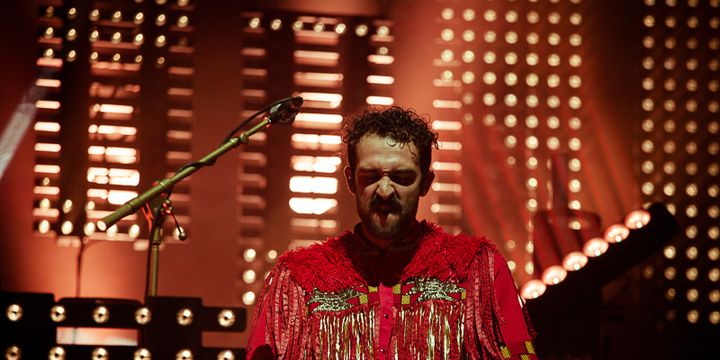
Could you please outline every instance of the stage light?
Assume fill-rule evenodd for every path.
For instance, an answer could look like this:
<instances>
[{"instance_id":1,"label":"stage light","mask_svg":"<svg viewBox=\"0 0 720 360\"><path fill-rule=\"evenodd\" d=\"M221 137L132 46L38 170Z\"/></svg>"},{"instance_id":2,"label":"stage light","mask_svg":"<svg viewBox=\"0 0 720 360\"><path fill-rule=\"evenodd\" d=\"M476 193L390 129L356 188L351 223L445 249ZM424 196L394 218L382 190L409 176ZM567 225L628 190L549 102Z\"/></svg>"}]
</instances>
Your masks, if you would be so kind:
<instances>
[{"instance_id":1,"label":"stage light","mask_svg":"<svg viewBox=\"0 0 720 360\"><path fill-rule=\"evenodd\" d=\"M67 235L69 235L73 230L73 223L69 221L64 221L61 227L61 230L62 234Z\"/></svg>"},{"instance_id":2,"label":"stage light","mask_svg":"<svg viewBox=\"0 0 720 360\"><path fill-rule=\"evenodd\" d=\"M484 53L483 58L484 62L488 64L492 64L495 63L496 59L496 55L495 53L491 51L488 51Z\"/></svg>"},{"instance_id":3,"label":"stage light","mask_svg":"<svg viewBox=\"0 0 720 360\"><path fill-rule=\"evenodd\" d=\"M441 17L442 19L448 21L453 19L454 13L453 9L449 8L445 8L441 10Z\"/></svg>"},{"instance_id":4,"label":"stage light","mask_svg":"<svg viewBox=\"0 0 720 360\"><path fill-rule=\"evenodd\" d=\"M182 326L187 326L191 325L194 319L194 314L192 310L188 308L182 308L177 312L176 317L177 323Z\"/></svg>"},{"instance_id":5,"label":"stage light","mask_svg":"<svg viewBox=\"0 0 720 360\"><path fill-rule=\"evenodd\" d=\"M95 223L91 222L87 222L84 226L83 228L83 232L86 236L90 236L94 234L96 228Z\"/></svg>"},{"instance_id":6,"label":"stage light","mask_svg":"<svg viewBox=\"0 0 720 360\"><path fill-rule=\"evenodd\" d=\"M266 254L266 261L270 262L270 263L274 262L277 258L278 256L278 252L275 250L269 250Z\"/></svg>"},{"instance_id":7,"label":"stage light","mask_svg":"<svg viewBox=\"0 0 720 360\"><path fill-rule=\"evenodd\" d=\"M143 306L143 307L139 308L135 311L134 316L136 323L140 325L147 325L152 319L152 314L151 310L147 307Z\"/></svg>"},{"instance_id":8,"label":"stage light","mask_svg":"<svg viewBox=\"0 0 720 360\"><path fill-rule=\"evenodd\" d=\"M139 33L135 35L133 40L134 44L139 46L140 45L144 42L144 37L142 33Z\"/></svg>"},{"instance_id":9,"label":"stage light","mask_svg":"<svg viewBox=\"0 0 720 360\"><path fill-rule=\"evenodd\" d=\"M539 77L537 74L533 73L529 73L526 77L526 84L531 87L534 87L538 85L539 83Z\"/></svg>"},{"instance_id":10,"label":"stage light","mask_svg":"<svg viewBox=\"0 0 720 360\"><path fill-rule=\"evenodd\" d=\"M143 23L144 21L144 14L141 12L137 12L139 13L136 13L133 20L134 24L139 25Z\"/></svg>"},{"instance_id":11,"label":"stage light","mask_svg":"<svg viewBox=\"0 0 720 360\"><path fill-rule=\"evenodd\" d=\"M255 249L249 248L250 249L246 249L243 253L243 259L247 262L251 262L255 260L257 255L257 253Z\"/></svg>"},{"instance_id":12,"label":"stage light","mask_svg":"<svg viewBox=\"0 0 720 360\"><path fill-rule=\"evenodd\" d=\"M493 10L486 10L484 13L484 19L488 22L492 22L496 20L497 16L496 12Z\"/></svg>"},{"instance_id":13,"label":"stage light","mask_svg":"<svg viewBox=\"0 0 720 360\"><path fill-rule=\"evenodd\" d=\"M90 13L89 15L89 19L93 22L98 20L100 14L98 9L93 9Z\"/></svg>"},{"instance_id":14,"label":"stage light","mask_svg":"<svg viewBox=\"0 0 720 360\"><path fill-rule=\"evenodd\" d=\"M166 42L166 39L165 35L160 35L156 37L155 44L156 47L161 47L165 46Z\"/></svg>"},{"instance_id":15,"label":"stage light","mask_svg":"<svg viewBox=\"0 0 720 360\"><path fill-rule=\"evenodd\" d=\"M475 32L472 30L464 30L462 36L464 41L469 42L471 42L475 40Z\"/></svg>"},{"instance_id":16,"label":"stage light","mask_svg":"<svg viewBox=\"0 0 720 360\"><path fill-rule=\"evenodd\" d=\"M445 41L449 41L453 40L454 36L454 33L452 29L450 29L446 28L441 31L441 39Z\"/></svg>"},{"instance_id":17,"label":"stage light","mask_svg":"<svg viewBox=\"0 0 720 360\"><path fill-rule=\"evenodd\" d=\"M52 360L65 360L66 356L66 352L63 347L59 346L55 346L50 349L49 354L49 359Z\"/></svg>"},{"instance_id":18,"label":"stage light","mask_svg":"<svg viewBox=\"0 0 720 360\"><path fill-rule=\"evenodd\" d=\"M627 238L629 234L629 229L623 225L618 224L614 224L607 228L604 234L605 240L610 243L617 243L621 242Z\"/></svg>"},{"instance_id":19,"label":"stage light","mask_svg":"<svg viewBox=\"0 0 720 360\"><path fill-rule=\"evenodd\" d=\"M136 350L133 355L133 360L150 360L151 358L151 352L148 350L144 348L139 348L141 349Z\"/></svg>"},{"instance_id":20,"label":"stage light","mask_svg":"<svg viewBox=\"0 0 720 360\"><path fill-rule=\"evenodd\" d=\"M188 349L182 349L176 353L176 360L193 360L194 358L192 351Z\"/></svg>"},{"instance_id":21,"label":"stage light","mask_svg":"<svg viewBox=\"0 0 720 360\"><path fill-rule=\"evenodd\" d=\"M256 299L256 295L255 293L251 291L248 291L244 293L242 297L243 304L250 306L254 304Z\"/></svg>"},{"instance_id":22,"label":"stage light","mask_svg":"<svg viewBox=\"0 0 720 360\"><path fill-rule=\"evenodd\" d=\"M138 224L135 224L131 225L128 231L128 234L130 238L135 239L139 237L140 233L140 227Z\"/></svg>"},{"instance_id":23,"label":"stage light","mask_svg":"<svg viewBox=\"0 0 720 360\"><path fill-rule=\"evenodd\" d=\"M539 56L535 53L530 53L526 55L526 63L531 66L536 66L539 62Z\"/></svg>"},{"instance_id":24,"label":"stage light","mask_svg":"<svg viewBox=\"0 0 720 360\"><path fill-rule=\"evenodd\" d=\"M234 311L227 309L222 309L218 314L218 323L221 327L226 328L231 327L237 321L237 317Z\"/></svg>"},{"instance_id":25,"label":"stage light","mask_svg":"<svg viewBox=\"0 0 720 360\"><path fill-rule=\"evenodd\" d=\"M468 84L470 84L474 82L475 80L475 74L471 71L464 71L461 77L463 83Z\"/></svg>"},{"instance_id":26,"label":"stage light","mask_svg":"<svg viewBox=\"0 0 720 360\"><path fill-rule=\"evenodd\" d=\"M539 42L539 36L538 34L534 32L531 32L526 35L526 42L531 45L537 45Z\"/></svg>"},{"instance_id":27,"label":"stage light","mask_svg":"<svg viewBox=\"0 0 720 360\"><path fill-rule=\"evenodd\" d=\"M60 323L64 321L67 317L67 315L65 307L61 305L56 305L51 308L50 315L52 321L56 323Z\"/></svg>"},{"instance_id":28,"label":"stage light","mask_svg":"<svg viewBox=\"0 0 720 360\"><path fill-rule=\"evenodd\" d=\"M476 16L476 14L474 10L472 9L465 9L462 14L462 16L464 20L469 22L474 20Z\"/></svg>"},{"instance_id":29,"label":"stage light","mask_svg":"<svg viewBox=\"0 0 720 360\"><path fill-rule=\"evenodd\" d=\"M360 37L366 36L368 32L368 28L367 25L363 24L362 24L355 26L355 34Z\"/></svg>"},{"instance_id":30,"label":"stage light","mask_svg":"<svg viewBox=\"0 0 720 360\"><path fill-rule=\"evenodd\" d=\"M525 299L534 299L540 297L546 291L547 287L542 281L536 279L532 279L527 282L522 286L521 291L521 296Z\"/></svg>"},{"instance_id":31,"label":"stage light","mask_svg":"<svg viewBox=\"0 0 720 360\"><path fill-rule=\"evenodd\" d=\"M475 54L474 52L470 50L463 51L462 58L465 63L470 63L474 61L475 59Z\"/></svg>"},{"instance_id":32,"label":"stage light","mask_svg":"<svg viewBox=\"0 0 720 360\"><path fill-rule=\"evenodd\" d=\"M243 280L246 284L250 284L254 282L256 280L257 276L255 271L253 270L247 270L245 271L244 271L242 276Z\"/></svg>"}]
</instances>

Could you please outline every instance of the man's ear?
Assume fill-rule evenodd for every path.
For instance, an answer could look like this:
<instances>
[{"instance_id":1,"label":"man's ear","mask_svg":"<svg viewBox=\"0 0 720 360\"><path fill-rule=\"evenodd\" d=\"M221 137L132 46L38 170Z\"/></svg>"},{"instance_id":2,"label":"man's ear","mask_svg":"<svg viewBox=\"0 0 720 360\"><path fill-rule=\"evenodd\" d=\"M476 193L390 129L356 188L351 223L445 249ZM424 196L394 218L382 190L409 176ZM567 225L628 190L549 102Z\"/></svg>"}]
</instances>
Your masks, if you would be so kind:
<instances>
[{"instance_id":1,"label":"man's ear","mask_svg":"<svg viewBox=\"0 0 720 360\"><path fill-rule=\"evenodd\" d=\"M354 181L352 169L348 166L345 166L343 170L343 171L348 189L352 194L356 193L355 185L355 181Z\"/></svg>"},{"instance_id":2,"label":"man's ear","mask_svg":"<svg viewBox=\"0 0 720 360\"><path fill-rule=\"evenodd\" d=\"M420 196L425 196L428 192L430 189L431 185L434 180L435 175L433 171L429 170L423 177L422 183L421 186L421 191Z\"/></svg>"}]
</instances>

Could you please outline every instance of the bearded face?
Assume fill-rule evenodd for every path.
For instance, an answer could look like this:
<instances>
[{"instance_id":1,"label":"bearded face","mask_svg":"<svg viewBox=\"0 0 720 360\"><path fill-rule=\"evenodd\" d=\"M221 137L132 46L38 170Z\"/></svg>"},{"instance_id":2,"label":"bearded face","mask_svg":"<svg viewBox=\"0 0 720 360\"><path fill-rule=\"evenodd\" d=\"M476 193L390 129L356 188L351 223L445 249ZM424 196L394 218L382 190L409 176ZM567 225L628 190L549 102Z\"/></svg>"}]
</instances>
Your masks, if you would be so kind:
<instances>
[{"instance_id":1,"label":"bearded face","mask_svg":"<svg viewBox=\"0 0 720 360\"><path fill-rule=\"evenodd\" d=\"M357 210L365 230L374 237L385 240L397 240L406 236L415 222L420 197L426 195L434 174L430 172L423 177L419 166L418 151L414 144L399 143L390 138L370 134L362 138L355 147L357 163L354 171L348 168L344 169L349 186L355 196Z\"/></svg>"}]
</instances>

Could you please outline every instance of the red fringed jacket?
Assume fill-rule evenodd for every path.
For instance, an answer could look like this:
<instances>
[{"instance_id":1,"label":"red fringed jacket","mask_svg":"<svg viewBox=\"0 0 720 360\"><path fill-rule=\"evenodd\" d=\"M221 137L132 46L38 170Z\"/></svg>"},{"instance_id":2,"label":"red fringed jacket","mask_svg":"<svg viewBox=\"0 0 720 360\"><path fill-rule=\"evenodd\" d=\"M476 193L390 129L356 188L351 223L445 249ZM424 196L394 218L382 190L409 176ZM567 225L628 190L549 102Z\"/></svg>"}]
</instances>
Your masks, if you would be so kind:
<instances>
[{"instance_id":1,"label":"red fringed jacket","mask_svg":"<svg viewBox=\"0 0 720 360\"><path fill-rule=\"evenodd\" d=\"M353 232L348 231L323 243L285 253L267 278L255 315L248 344L248 359L516 359L536 359L527 326L525 312L521 307L517 291L503 257L485 238L446 234L438 225L422 222L420 235L416 241L381 251L362 237L358 228Z\"/></svg>"}]
</instances>

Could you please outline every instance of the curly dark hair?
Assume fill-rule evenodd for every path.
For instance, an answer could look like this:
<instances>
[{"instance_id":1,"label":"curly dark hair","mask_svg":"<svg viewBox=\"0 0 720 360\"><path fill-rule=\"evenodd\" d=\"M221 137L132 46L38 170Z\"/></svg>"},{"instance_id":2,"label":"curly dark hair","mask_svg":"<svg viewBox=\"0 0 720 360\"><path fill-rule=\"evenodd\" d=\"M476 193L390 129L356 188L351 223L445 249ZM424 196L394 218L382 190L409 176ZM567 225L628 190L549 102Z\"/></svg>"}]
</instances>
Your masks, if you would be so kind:
<instances>
[{"instance_id":1,"label":"curly dark hair","mask_svg":"<svg viewBox=\"0 0 720 360\"><path fill-rule=\"evenodd\" d=\"M346 118L343 123L342 132L342 140L345 144L345 155L350 167L354 172L356 164L356 147L359 141L367 134L374 134L385 137L389 137L403 144L413 143L419 151L419 164L423 177L429 172L432 154L432 147L438 148L438 134L432 131L428 120L420 116L411 108L406 109L398 106L392 106L383 108L371 107L354 116Z\"/></svg>"}]
</instances>

